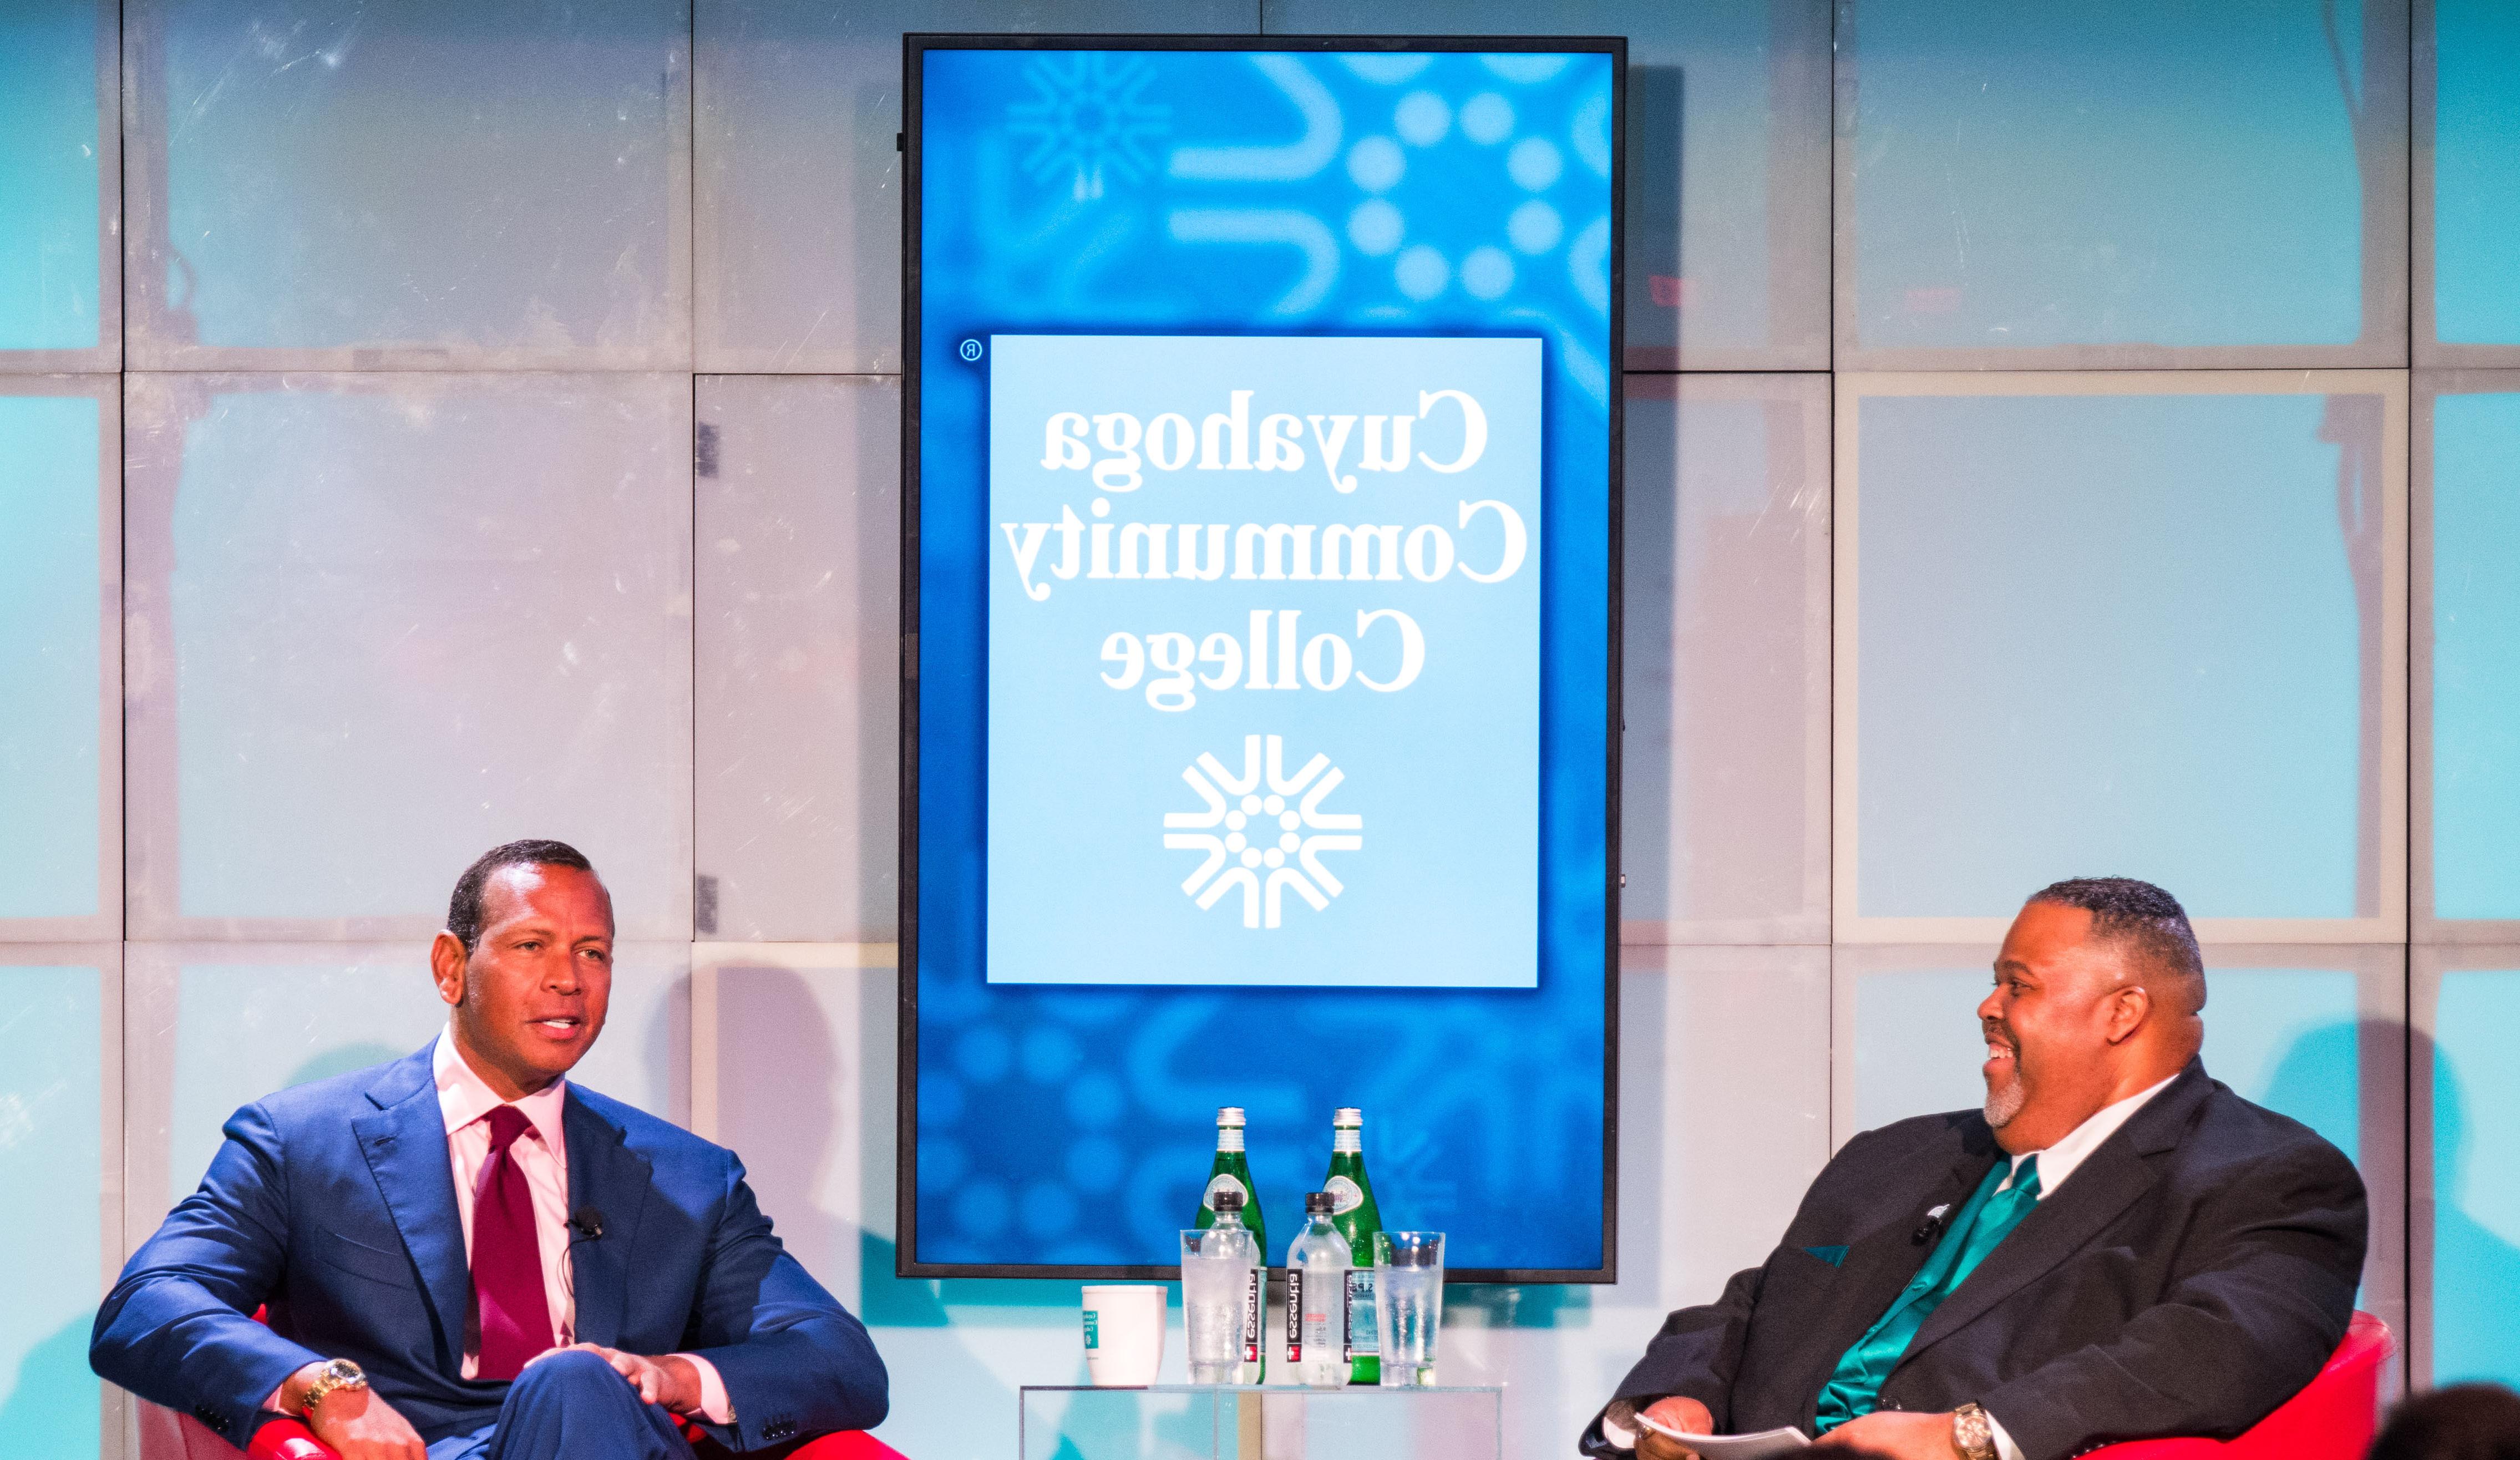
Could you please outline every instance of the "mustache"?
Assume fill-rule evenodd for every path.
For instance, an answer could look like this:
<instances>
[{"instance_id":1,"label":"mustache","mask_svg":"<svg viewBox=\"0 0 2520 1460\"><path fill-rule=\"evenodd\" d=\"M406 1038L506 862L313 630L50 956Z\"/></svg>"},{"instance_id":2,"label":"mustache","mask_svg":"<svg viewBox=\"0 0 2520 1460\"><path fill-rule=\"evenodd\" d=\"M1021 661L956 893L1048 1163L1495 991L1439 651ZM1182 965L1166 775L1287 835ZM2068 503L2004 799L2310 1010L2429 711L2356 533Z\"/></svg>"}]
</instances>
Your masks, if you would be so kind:
<instances>
[{"instance_id":1,"label":"mustache","mask_svg":"<svg viewBox=\"0 0 2520 1460\"><path fill-rule=\"evenodd\" d=\"M2019 1048L2018 1042L2006 1027L1997 1020L1982 1021L1982 1033L1988 1042L2000 1044L2017 1055Z\"/></svg>"}]
</instances>

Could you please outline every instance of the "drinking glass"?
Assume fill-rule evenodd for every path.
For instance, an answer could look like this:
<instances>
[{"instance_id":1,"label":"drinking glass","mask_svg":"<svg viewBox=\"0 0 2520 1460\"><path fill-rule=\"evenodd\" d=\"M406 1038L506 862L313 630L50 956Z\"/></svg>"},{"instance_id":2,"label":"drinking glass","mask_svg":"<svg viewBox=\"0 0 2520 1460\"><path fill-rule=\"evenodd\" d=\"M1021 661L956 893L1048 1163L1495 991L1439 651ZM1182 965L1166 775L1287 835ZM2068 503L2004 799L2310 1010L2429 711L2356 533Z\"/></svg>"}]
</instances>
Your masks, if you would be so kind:
<instances>
[{"instance_id":1,"label":"drinking glass","mask_svg":"<svg viewBox=\"0 0 2520 1460\"><path fill-rule=\"evenodd\" d=\"M1386 1231L1374 1235L1375 1304L1380 1355L1380 1386L1396 1388L1433 1386L1443 1299L1443 1232Z\"/></svg>"},{"instance_id":2,"label":"drinking glass","mask_svg":"<svg viewBox=\"0 0 2520 1460\"><path fill-rule=\"evenodd\" d=\"M1238 1378L1244 1358L1246 1339L1246 1296L1257 1254L1247 1230L1181 1230L1181 1265L1190 1383L1196 1385L1229 1385Z\"/></svg>"}]
</instances>

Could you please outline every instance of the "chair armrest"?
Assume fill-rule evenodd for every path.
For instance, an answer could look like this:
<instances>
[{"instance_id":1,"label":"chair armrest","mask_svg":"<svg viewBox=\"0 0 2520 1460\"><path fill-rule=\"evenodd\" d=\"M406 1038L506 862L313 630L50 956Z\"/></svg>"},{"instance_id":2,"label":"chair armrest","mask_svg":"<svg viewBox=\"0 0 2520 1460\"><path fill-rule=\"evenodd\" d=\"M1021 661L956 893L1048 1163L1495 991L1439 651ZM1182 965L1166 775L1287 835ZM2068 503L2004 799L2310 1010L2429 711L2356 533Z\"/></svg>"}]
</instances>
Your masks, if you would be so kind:
<instances>
[{"instance_id":1,"label":"chair armrest","mask_svg":"<svg viewBox=\"0 0 2520 1460\"><path fill-rule=\"evenodd\" d=\"M299 1421L284 1417L269 1421L258 1428L249 1440L246 1453L249 1460L338 1460L338 1453L320 1440Z\"/></svg>"}]
</instances>

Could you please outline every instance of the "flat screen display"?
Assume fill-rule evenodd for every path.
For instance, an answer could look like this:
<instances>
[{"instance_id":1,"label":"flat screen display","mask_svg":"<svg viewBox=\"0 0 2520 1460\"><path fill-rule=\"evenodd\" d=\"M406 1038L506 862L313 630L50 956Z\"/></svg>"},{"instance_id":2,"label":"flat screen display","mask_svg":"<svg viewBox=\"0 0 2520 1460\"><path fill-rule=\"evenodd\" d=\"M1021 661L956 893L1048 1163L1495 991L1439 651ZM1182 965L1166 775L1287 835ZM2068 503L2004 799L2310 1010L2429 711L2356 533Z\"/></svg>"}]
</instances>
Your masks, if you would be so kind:
<instances>
[{"instance_id":1,"label":"flat screen display","mask_svg":"<svg viewBox=\"0 0 2520 1460\"><path fill-rule=\"evenodd\" d=\"M907 1275L1156 1275L1199 1208L1221 1106L1240 1106L1274 1263L1327 1168L1335 1108L1365 1109L1367 1163L1386 1225L1446 1230L1454 1274L1502 1280L1608 1280L1613 1260L1619 145L1624 43L1613 40L910 36L905 50L904 816L900 1271Z\"/></svg>"}]
</instances>

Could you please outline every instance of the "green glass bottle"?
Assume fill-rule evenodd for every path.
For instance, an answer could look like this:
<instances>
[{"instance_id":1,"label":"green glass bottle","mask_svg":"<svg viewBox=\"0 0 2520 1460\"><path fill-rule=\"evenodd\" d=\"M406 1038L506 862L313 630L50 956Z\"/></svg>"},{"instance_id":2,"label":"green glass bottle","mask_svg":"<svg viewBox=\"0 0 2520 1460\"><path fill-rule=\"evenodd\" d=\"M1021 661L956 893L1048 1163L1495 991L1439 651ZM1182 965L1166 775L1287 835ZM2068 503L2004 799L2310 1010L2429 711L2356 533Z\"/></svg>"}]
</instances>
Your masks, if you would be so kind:
<instances>
[{"instance_id":1,"label":"green glass bottle","mask_svg":"<svg viewBox=\"0 0 2520 1460\"><path fill-rule=\"evenodd\" d=\"M1246 1298L1246 1340L1242 1383L1256 1385L1265 1381L1266 1353L1264 1329L1269 1250L1262 1209L1252 1179L1245 1152L1245 1113L1241 1107L1225 1107L1218 1110L1216 1151L1194 1224L1198 1230L1207 1230L1216 1223L1215 1197L1222 1190L1238 1190L1242 1198L1241 1222L1251 1233L1259 1257Z\"/></svg>"},{"instance_id":2,"label":"green glass bottle","mask_svg":"<svg viewBox=\"0 0 2520 1460\"><path fill-rule=\"evenodd\" d=\"M1323 1189L1333 1197L1332 1226L1349 1242L1353 1266L1348 1273L1344 1322L1346 1351L1350 1362L1349 1382L1353 1385L1378 1385L1379 1369L1374 1300L1373 1237L1384 1229L1362 1155L1362 1110L1355 1108L1340 1108L1333 1117L1333 1152Z\"/></svg>"}]
</instances>

